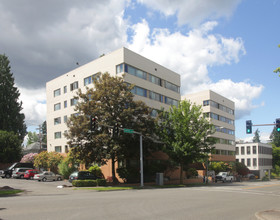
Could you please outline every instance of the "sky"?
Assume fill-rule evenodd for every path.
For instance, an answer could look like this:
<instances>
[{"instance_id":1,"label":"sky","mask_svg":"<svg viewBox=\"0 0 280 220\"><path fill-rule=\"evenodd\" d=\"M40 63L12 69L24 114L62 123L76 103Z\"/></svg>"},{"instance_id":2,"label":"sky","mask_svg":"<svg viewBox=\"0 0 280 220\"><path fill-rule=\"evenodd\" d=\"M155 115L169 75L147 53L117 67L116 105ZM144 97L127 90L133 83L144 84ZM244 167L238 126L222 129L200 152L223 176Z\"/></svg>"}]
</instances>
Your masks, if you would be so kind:
<instances>
[{"instance_id":1,"label":"sky","mask_svg":"<svg viewBox=\"0 0 280 220\"><path fill-rule=\"evenodd\" d=\"M246 134L245 125L246 120L253 120L253 134L258 128L262 142L268 140L273 127L260 125L274 123L276 118L280 118L280 104L278 96L280 77L272 71L280 66L280 38L279 19L280 0L137 0L62 0L58 1L54 0L43 1L33 0L0 0L0 54L5 54L9 58L15 82L21 94L20 99L23 103L23 111L29 131L35 131L36 127L46 120L46 82L51 80L77 67L76 63L85 64L97 58L102 54L108 53L122 47L126 47L180 74L181 78L181 95L210 89L230 99L235 102L235 118L236 138L251 142L254 134L250 135Z\"/></svg>"}]
</instances>

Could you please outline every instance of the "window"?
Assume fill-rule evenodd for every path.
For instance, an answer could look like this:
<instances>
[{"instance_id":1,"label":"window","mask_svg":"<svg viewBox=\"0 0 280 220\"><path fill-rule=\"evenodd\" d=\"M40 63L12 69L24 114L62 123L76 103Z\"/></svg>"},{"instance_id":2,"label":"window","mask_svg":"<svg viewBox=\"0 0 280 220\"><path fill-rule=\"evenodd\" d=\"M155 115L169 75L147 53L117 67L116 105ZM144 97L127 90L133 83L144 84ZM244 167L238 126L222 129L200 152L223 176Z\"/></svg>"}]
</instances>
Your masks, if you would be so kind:
<instances>
[{"instance_id":1,"label":"window","mask_svg":"<svg viewBox=\"0 0 280 220\"><path fill-rule=\"evenodd\" d=\"M61 94L61 90L59 89L58 89L54 91L54 97L59 96Z\"/></svg>"},{"instance_id":2,"label":"window","mask_svg":"<svg viewBox=\"0 0 280 220\"><path fill-rule=\"evenodd\" d=\"M61 152L61 146L55 146L55 152Z\"/></svg>"},{"instance_id":3,"label":"window","mask_svg":"<svg viewBox=\"0 0 280 220\"><path fill-rule=\"evenodd\" d=\"M241 159L241 163L245 164L245 159Z\"/></svg>"},{"instance_id":4,"label":"window","mask_svg":"<svg viewBox=\"0 0 280 220\"><path fill-rule=\"evenodd\" d=\"M65 153L68 153L69 151L69 149L67 145L65 145Z\"/></svg>"},{"instance_id":5,"label":"window","mask_svg":"<svg viewBox=\"0 0 280 220\"><path fill-rule=\"evenodd\" d=\"M92 77L90 76L85 78L84 79L84 86L86 86L92 83Z\"/></svg>"},{"instance_id":6,"label":"window","mask_svg":"<svg viewBox=\"0 0 280 220\"><path fill-rule=\"evenodd\" d=\"M60 110L61 109L61 105L62 104L58 103L54 105L54 111Z\"/></svg>"},{"instance_id":7,"label":"window","mask_svg":"<svg viewBox=\"0 0 280 220\"><path fill-rule=\"evenodd\" d=\"M147 90L136 86L135 85L131 92L134 94L141 96L147 97Z\"/></svg>"},{"instance_id":8,"label":"window","mask_svg":"<svg viewBox=\"0 0 280 220\"><path fill-rule=\"evenodd\" d=\"M54 125L61 124L61 117L57 117L59 118L54 118Z\"/></svg>"},{"instance_id":9,"label":"window","mask_svg":"<svg viewBox=\"0 0 280 220\"><path fill-rule=\"evenodd\" d=\"M209 106L209 100L204 100L203 102L203 106Z\"/></svg>"},{"instance_id":10,"label":"window","mask_svg":"<svg viewBox=\"0 0 280 220\"><path fill-rule=\"evenodd\" d=\"M247 146L247 155L250 155L251 153L251 147L249 146Z\"/></svg>"},{"instance_id":11,"label":"window","mask_svg":"<svg viewBox=\"0 0 280 220\"><path fill-rule=\"evenodd\" d=\"M254 154L258 153L256 152L257 150L256 151L256 146L253 146L253 154Z\"/></svg>"},{"instance_id":12,"label":"window","mask_svg":"<svg viewBox=\"0 0 280 220\"><path fill-rule=\"evenodd\" d=\"M76 89L78 89L78 81L75 82L71 84L70 85L70 90L72 91Z\"/></svg>"},{"instance_id":13,"label":"window","mask_svg":"<svg viewBox=\"0 0 280 220\"><path fill-rule=\"evenodd\" d=\"M67 93L67 86L64 86L64 94Z\"/></svg>"},{"instance_id":14,"label":"window","mask_svg":"<svg viewBox=\"0 0 280 220\"><path fill-rule=\"evenodd\" d=\"M71 100L71 106L76 105L78 103L78 99L74 98L72 99Z\"/></svg>"},{"instance_id":15,"label":"window","mask_svg":"<svg viewBox=\"0 0 280 220\"><path fill-rule=\"evenodd\" d=\"M167 81L166 80L165 87L168 89L174 91L178 93L179 93L180 90L179 87Z\"/></svg>"},{"instance_id":16,"label":"window","mask_svg":"<svg viewBox=\"0 0 280 220\"><path fill-rule=\"evenodd\" d=\"M165 97L165 103L171 105L178 106L178 101L170 98L169 97Z\"/></svg>"},{"instance_id":17,"label":"window","mask_svg":"<svg viewBox=\"0 0 280 220\"><path fill-rule=\"evenodd\" d=\"M124 64L119 64L121 65L117 65L116 69L117 75L119 73L123 73L124 71L124 67L123 69Z\"/></svg>"},{"instance_id":18,"label":"window","mask_svg":"<svg viewBox=\"0 0 280 220\"><path fill-rule=\"evenodd\" d=\"M251 166L251 159L249 158L247 158L247 166Z\"/></svg>"},{"instance_id":19,"label":"window","mask_svg":"<svg viewBox=\"0 0 280 220\"><path fill-rule=\"evenodd\" d=\"M56 132L54 133L55 139L60 139L61 137L61 132Z\"/></svg>"},{"instance_id":20,"label":"window","mask_svg":"<svg viewBox=\"0 0 280 220\"><path fill-rule=\"evenodd\" d=\"M239 147L236 147L236 155L239 155Z\"/></svg>"},{"instance_id":21,"label":"window","mask_svg":"<svg viewBox=\"0 0 280 220\"><path fill-rule=\"evenodd\" d=\"M161 79L155 76L151 75L149 75L149 81L160 86L162 85L161 80Z\"/></svg>"},{"instance_id":22,"label":"window","mask_svg":"<svg viewBox=\"0 0 280 220\"><path fill-rule=\"evenodd\" d=\"M64 108L67 108L67 101L64 101Z\"/></svg>"},{"instance_id":23,"label":"window","mask_svg":"<svg viewBox=\"0 0 280 220\"><path fill-rule=\"evenodd\" d=\"M160 102L161 100L160 94L150 91L149 94L149 98Z\"/></svg>"},{"instance_id":24,"label":"window","mask_svg":"<svg viewBox=\"0 0 280 220\"><path fill-rule=\"evenodd\" d=\"M253 158L253 166L257 166L257 159L255 158Z\"/></svg>"},{"instance_id":25,"label":"window","mask_svg":"<svg viewBox=\"0 0 280 220\"><path fill-rule=\"evenodd\" d=\"M67 123L67 115L65 115L64 118L64 123Z\"/></svg>"},{"instance_id":26,"label":"window","mask_svg":"<svg viewBox=\"0 0 280 220\"><path fill-rule=\"evenodd\" d=\"M241 155L244 155L245 154L245 150L243 145L241 148Z\"/></svg>"}]
</instances>

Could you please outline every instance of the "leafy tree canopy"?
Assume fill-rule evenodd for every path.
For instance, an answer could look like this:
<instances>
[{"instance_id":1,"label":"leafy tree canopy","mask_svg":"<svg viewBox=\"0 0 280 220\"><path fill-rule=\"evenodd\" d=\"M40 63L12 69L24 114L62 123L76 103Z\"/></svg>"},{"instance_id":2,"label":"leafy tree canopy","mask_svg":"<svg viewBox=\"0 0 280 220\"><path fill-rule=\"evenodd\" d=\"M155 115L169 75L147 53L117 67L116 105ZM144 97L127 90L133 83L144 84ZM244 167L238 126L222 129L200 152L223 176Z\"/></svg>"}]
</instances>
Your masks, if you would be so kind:
<instances>
[{"instance_id":1,"label":"leafy tree canopy","mask_svg":"<svg viewBox=\"0 0 280 220\"><path fill-rule=\"evenodd\" d=\"M22 155L21 141L18 135L16 135L12 132L9 132L0 130L0 162L2 163L6 163L17 162L21 159Z\"/></svg>"},{"instance_id":2,"label":"leafy tree canopy","mask_svg":"<svg viewBox=\"0 0 280 220\"><path fill-rule=\"evenodd\" d=\"M68 121L69 132L65 135L69 139L68 143L71 148L71 156L76 159L87 164L94 162L102 164L106 163L110 158L113 162L112 169L112 177L115 182L115 172L114 161L121 160L126 158L135 157L139 154L139 134L127 134L122 132L121 128L128 128L140 132L146 136L151 137L154 132L154 121L151 117L149 108L142 102L133 100L134 95L130 92L134 86L126 84L121 77L112 77L107 72L99 76L94 82L94 89L87 88L85 93L79 90L76 97L78 100L76 107L77 114L72 116ZM90 130L90 116L96 117L97 121L97 127L92 133ZM147 153L151 150L152 144L152 140L143 142L145 153ZM116 125L119 129L118 135L113 137L112 132Z\"/></svg>"},{"instance_id":3,"label":"leafy tree canopy","mask_svg":"<svg viewBox=\"0 0 280 220\"><path fill-rule=\"evenodd\" d=\"M18 135L22 142L26 134L26 126L24 121L25 117L23 113L21 113L22 107L22 102L19 101L20 94L17 88L15 87L13 73L12 75L11 70L10 63L7 56L0 54L0 130L8 131L9 132L11 131Z\"/></svg>"},{"instance_id":4,"label":"leafy tree canopy","mask_svg":"<svg viewBox=\"0 0 280 220\"><path fill-rule=\"evenodd\" d=\"M270 140L271 139L273 144L278 147L280 147L280 133L278 132L277 131L275 126L270 136Z\"/></svg>"},{"instance_id":5,"label":"leafy tree canopy","mask_svg":"<svg viewBox=\"0 0 280 220\"><path fill-rule=\"evenodd\" d=\"M33 143L40 141L39 140L38 134L35 132L28 132L27 136L28 134L27 145L29 145Z\"/></svg>"},{"instance_id":6,"label":"leafy tree canopy","mask_svg":"<svg viewBox=\"0 0 280 220\"><path fill-rule=\"evenodd\" d=\"M204 117L200 106L198 106L187 101L180 102L178 107L172 106L169 111L164 111L159 114L158 121L158 127L157 131L160 138L165 144L164 151L169 155L170 159L176 162L181 166L181 172L180 179L182 183L183 179L182 175L183 171L183 167L200 160L208 158L208 154L212 151L212 145L217 141L213 138L209 136L215 132L214 126Z\"/></svg>"},{"instance_id":7,"label":"leafy tree canopy","mask_svg":"<svg viewBox=\"0 0 280 220\"><path fill-rule=\"evenodd\" d=\"M56 172L58 168L58 164L62 161L63 157L59 153L55 152L50 152L44 151L40 153L35 157L34 164L34 166L40 168L46 169L50 169L51 171Z\"/></svg>"}]
</instances>

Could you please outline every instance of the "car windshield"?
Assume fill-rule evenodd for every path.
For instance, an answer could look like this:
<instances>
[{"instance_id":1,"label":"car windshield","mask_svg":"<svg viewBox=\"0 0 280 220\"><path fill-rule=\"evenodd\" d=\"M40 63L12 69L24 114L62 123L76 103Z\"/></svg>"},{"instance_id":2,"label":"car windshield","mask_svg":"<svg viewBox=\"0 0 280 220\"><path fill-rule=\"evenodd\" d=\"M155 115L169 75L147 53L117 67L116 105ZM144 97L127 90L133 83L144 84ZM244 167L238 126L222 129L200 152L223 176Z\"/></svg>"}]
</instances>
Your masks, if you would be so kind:
<instances>
[{"instance_id":1,"label":"car windshield","mask_svg":"<svg viewBox=\"0 0 280 220\"><path fill-rule=\"evenodd\" d=\"M13 165L12 165L8 168L9 170L13 169L16 164L15 162Z\"/></svg>"}]
</instances>

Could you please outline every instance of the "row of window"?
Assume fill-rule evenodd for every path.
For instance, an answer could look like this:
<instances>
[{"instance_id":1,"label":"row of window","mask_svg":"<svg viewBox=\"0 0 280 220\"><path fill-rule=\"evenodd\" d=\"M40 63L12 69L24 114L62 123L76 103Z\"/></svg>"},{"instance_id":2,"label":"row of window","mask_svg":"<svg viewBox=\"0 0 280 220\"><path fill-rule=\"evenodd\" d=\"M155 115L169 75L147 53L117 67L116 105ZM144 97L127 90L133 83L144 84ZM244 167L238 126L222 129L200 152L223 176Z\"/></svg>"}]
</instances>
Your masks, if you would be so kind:
<instances>
[{"instance_id":1,"label":"row of window","mask_svg":"<svg viewBox=\"0 0 280 220\"><path fill-rule=\"evenodd\" d=\"M95 80L99 80L101 73L99 73L101 72L97 73L88 77L84 78L84 86L86 86L93 83Z\"/></svg>"},{"instance_id":2,"label":"row of window","mask_svg":"<svg viewBox=\"0 0 280 220\"><path fill-rule=\"evenodd\" d=\"M204 117L209 118L209 117L213 119L221 121L227 123L231 125L234 125L234 120L227 118L223 116L221 116L211 112L207 112L209 113L204 113Z\"/></svg>"},{"instance_id":3,"label":"row of window","mask_svg":"<svg viewBox=\"0 0 280 220\"><path fill-rule=\"evenodd\" d=\"M78 103L78 99L74 98L73 97L70 101L70 105L73 106L74 106ZM54 111L60 110L61 108L61 103L58 103L54 104ZM67 100L65 100L63 104L64 104L64 108L67 108L68 102L67 104Z\"/></svg>"},{"instance_id":4,"label":"row of window","mask_svg":"<svg viewBox=\"0 0 280 220\"><path fill-rule=\"evenodd\" d=\"M209 105L216 108L228 113L232 115L234 115L234 110L227 107L214 101L210 100L204 100L203 102L203 106L209 106Z\"/></svg>"},{"instance_id":5,"label":"row of window","mask_svg":"<svg viewBox=\"0 0 280 220\"><path fill-rule=\"evenodd\" d=\"M225 150L215 149L214 152L214 154L219 155L227 155L234 156L235 154L235 152L233 151Z\"/></svg>"},{"instance_id":6,"label":"row of window","mask_svg":"<svg viewBox=\"0 0 280 220\"><path fill-rule=\"evenodd\" d=\"M217 139L217 143L219 144L234 145L235 145L235 141L226 139L218 138Z\"/></svg>"},{"instance_id":7,"label":"row of window","mask_svg":"<svg viewBox=\"0 0 280 220\"><path fill-rule=\"evenodd\" d=\"M230 135L234 135L235 133L235 131L230 129L224 128L219 126L215 126L217 132L220 132L225 133Z\"/></svg>"},{"instance_id":8,"label":"row of window","mask_svg":"<svg viewBox=\"0 0 280 220\"><path fill-rule=\"evenodd\" d=\"M155 84L160 86L178 93L180 93L180 87L172 83L162 79L149 73L145 72L141 70L131 66L127 64L119 64L121 65L117 65L116 70L117 74L120 73L126 72L127 73L135 76L142 79L147 80Z\"/></svg>"},{"instance_id":9,"label":"row of window","mask_svg":"<svg viewBox=\"0 0 280 220\"><path fill-rule=\"evenodd\" d=\"M79 88L78 85L78 81L76 81L70 84L70 91L72 91ZM54 97L62 95L61 94L61 90L60 88L55 90L54 91ZM64 86L63 89L64 94L67 93L67 86Z\"/></svg>"},{"instance_id":10,"label":"row of window","mask_svg":"<svg viewBox=\"0 0 280 220\"><path fill-rule=\"evenodd\" d=\"M262 146L258 146L258 149L257 146L247 146L246 149L246 154L249 155L252 153L253 154L263 154L272 155L272 148L270 148ZM245 146L240 146L242 147L236 147L236 155L239 155L240 152L240 155L245 155Z\"/></svg>"},{"instance_id":11,"label":"row of window","mask_svg":"<svg viewBox=\"0 0 280 220\"><path fill-rule=\"evenodd\" d=\"M178 106L178 100L173 99L165 96L148 90L137 86L134 86L134 87L131 91L133 94L149 98L166 104L171 105Z\"/></svg>"},{"instance_id":12,"label":"row of window","mask_svg":"<svg viewBox=\"0 0 280 220\"><path fill-rule=\"evenodd\" d=\"M62 151L62 146L55 146L55 152L57 152L61 153ZM65 153L68 153L69 151L68 147L69 146L65 145Z\"/></svg>"},{"instance_id":13,"label":"row of window","mask_svg":"<svg viewBox=\"0 0 280 220\"><path fill-rule=\"evenodd\" d=\"M240 162L242 163L248 167L252 166L255 167L257 166L257 158L252 158L252 165L251 162L251 158L247 158L246 161L245 158L244 160L243 158L239 161L239 159L236 159L237 162ZM258 165L261 166L272 166L272 159L266 158L259 158L258 161ZM246 162L246 164L245 164L245 160Z\"/></svg>"}]
</instances>

